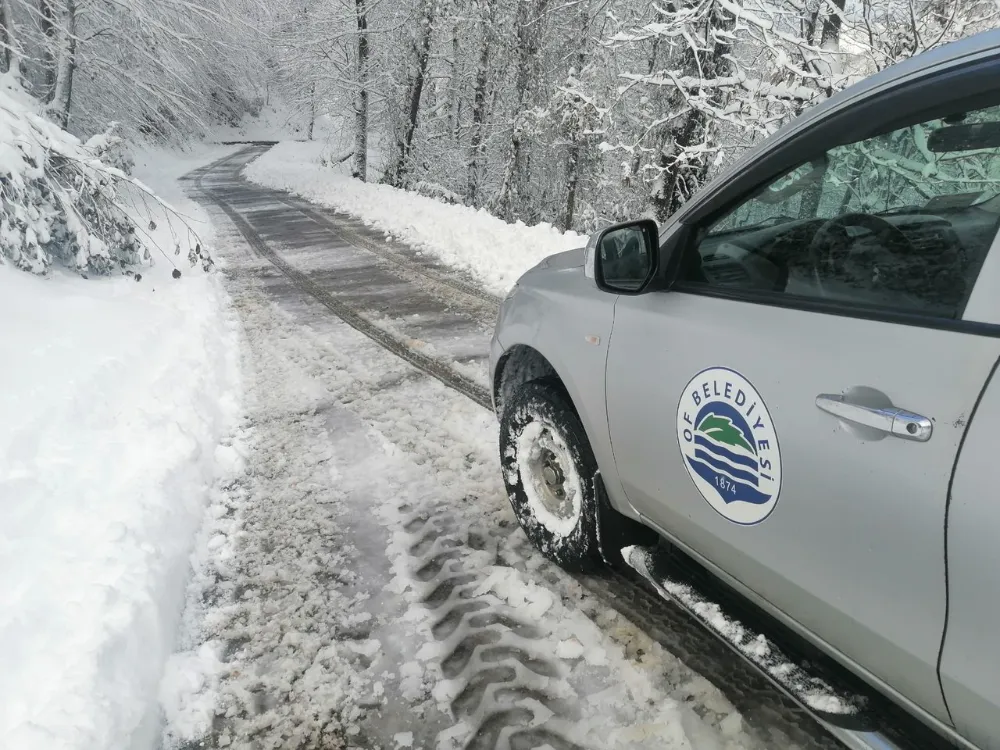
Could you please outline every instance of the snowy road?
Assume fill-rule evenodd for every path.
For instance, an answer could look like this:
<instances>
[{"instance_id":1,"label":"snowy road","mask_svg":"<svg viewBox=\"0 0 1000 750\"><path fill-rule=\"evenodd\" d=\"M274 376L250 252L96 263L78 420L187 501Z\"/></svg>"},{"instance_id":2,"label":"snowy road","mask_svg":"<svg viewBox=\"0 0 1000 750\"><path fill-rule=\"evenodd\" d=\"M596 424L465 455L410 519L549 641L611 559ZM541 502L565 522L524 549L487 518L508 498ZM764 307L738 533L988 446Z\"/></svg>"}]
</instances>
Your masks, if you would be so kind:
<instances>
[{"instance_id":1,"label":"snowy road","mask_svg":"<svg viewBox=\"0 0 1000 750\"><path fill-rule=\"evenodd\" d=\"M239 171L267 147L249 147L191 175L191 192L211 206L230 295L243 327L248 416L230 457L240 478L217 492L200 542L199 563L185 615L185 652L175 657L165 691L168 747L208 745L242 748L640 748L836 748L818 726L686 616L621 574L574 579L531 550L510 513L497 467L495 419L487 408L486 353L497 302L467 278L365 228L359 221L243 181Z\"/></svg>"}]
</instances>

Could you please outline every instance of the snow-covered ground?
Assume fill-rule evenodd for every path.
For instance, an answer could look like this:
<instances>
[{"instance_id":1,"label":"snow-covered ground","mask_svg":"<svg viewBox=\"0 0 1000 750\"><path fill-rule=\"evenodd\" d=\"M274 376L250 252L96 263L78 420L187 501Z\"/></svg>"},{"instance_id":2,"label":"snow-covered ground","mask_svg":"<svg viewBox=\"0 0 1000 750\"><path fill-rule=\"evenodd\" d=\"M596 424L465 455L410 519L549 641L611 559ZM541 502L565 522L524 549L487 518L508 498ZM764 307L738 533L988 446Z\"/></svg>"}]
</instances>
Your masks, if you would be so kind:
<instances>
[{"instance_id":1,"label":"snow-covered ground","mask_svg":"<svg viewBox=\"0 0 1000 750\"><path fill-rule=\"evenodd\" d=\"M385 315L384 331L404 331L415 310L437 322L420 341L400 333L398 339L423 350L433 345L441 362L464 309L438 284L438 304L407 272L408 257L363 250L378 232L352 244L279 194L254 189L238 177L246 158L241 155L204 172L190 184L213 208L230 297L244 332L243 365L246 412L231 452L233 479L212 494L208 520L199 537L178 654L172 656L161 690L167 748L402 748L486 750L505 748L716 750L804 747L780 729L750 725L724 694L581 582L549 563L523 538L507 500L498 466L496 419L489 411L390 352L378 338L337 317L345 306L357 316ZM463 215L452 207L442 231Z\"/></svg>"},{"instance_id":2,"label":"snow-covered ground","mask_svg":"<svg viewBox=\"0 0 1000 750\"><path fill-rule=\"evenodd\" d=\"M173 649L190 555L211 487L226 464L226 443L240 411L237 331L217 275L190 268L186 256L193 237L175 220L137 198L143 221L170 258L158 254L139 282L122 276L86 280L59 270L43 279L0 265L0 348L5 358L0 373L0 633L0 734L4 746L26 750L117 750L151 747L158 731L157 690L166 659ZM186 198L174 178L222 152L203 149L190 154L140 153L136 175L163 195L204 236L211 234L202 209ZM172 279L173 263L183 271L182 279Z\"/></svg>"},{"instance_id":3,"label":"snow-covered ground","mask_svg":"<svg viewBox=\"0 0 1000 750\"><path fill-rule=\"evenodd\" d=\"M239 449L247 470L225 491L216 494L200 546L198 574L189 591L185 652L176 655L162 693L168 720L168 748L207 738L214 747L338 747L493 748L498 734L550 739L553 747L576 747L734 750L759 747L727 699L624 619L595 602L580 585L532 551L516 529L495 462L496 424L492 415L436 381L425 377L336 319L316 302L275 282L264 265L230 235L230 290L246 331L245 367L249 410Z\"/></svg>"},{"instance_id":4,"label":"snow-covered ground","mask_svg":"<svg viewBox=\"0 0 1000 750\"><path fill-rule=\"evenodd\" d=\"M523 223L509 224L482 210L445 203L435 199L372 182L364 183L350 178L346 165L327 167L319 163L325 145L320 142L283 142L248 167L245 173L248 179L262 185L287 190L313 201L354 215L391 236L432 254L447 264L470 272L490 291L502 295L514 284L518 277L548 255L584 246L588 238L575 232L561 232L548 223L527 227Z\"/></svg>"},{"instance_id":5,"label":"snow-covered ground","mask_svg":"<svg viewBox=\"0 0 1000 750\"><path fill-rule=\"evenodd\" d=\"M211 130L210 139L217 142L230 141L250 141L259 140L266 141L287 139L292 140L306 139L308 132L308 118L305 113L296 112L283 103L273 101L264 105L256 116L246 115L239 124L231 125L215 124Z\"/></svg>"},{"instance_id":6,"label":"snow-covered ground","mask_svg":"<svg viewBox=\"0 0 1000 750\"><path fill-rule=\"evenodd\" d=\"M238 180L239 157L214 180L176 181L196 166L225 156L232 148L203 147L187 154L139 153L135 174L169 202L212 248L222 273L205 273L187 262L187 248L197 238L157 208L148 226L166 252L139 282L122 278L84 280L57 272L45 280L0 267L0 314L17 324L0 329L0 348L15 353L0 376L0 604L0 737L24 750L134 750L208 748L491 750L506 747L710 750L797 748L782 731L749 724L726 696L593 591L539 556L519 531L498 473L496 418L468 398L415 368L334 315L322 297L352 283L356 293L339 299L395 337L443 361L468 352L452 340L474 306L457 304L466 289L452 277L414 277L412 256L354 245L294 204ZM385 195L408 208L411 233L444 236L434 254L476 275L498 292L552 248L542 238L576 244L550 228L510 227L484 214L371 185L332 189L326 173L316 173L317 192L354 195L356 213L381 229ZM246 226L268 233L250 245L226 214L191 201L184 189L206 201L213 190L236 201ZM521 248L502 273L468 239L470 234ZM405 333L426 316L419 339Z\"/></svg>"}]
</instances>

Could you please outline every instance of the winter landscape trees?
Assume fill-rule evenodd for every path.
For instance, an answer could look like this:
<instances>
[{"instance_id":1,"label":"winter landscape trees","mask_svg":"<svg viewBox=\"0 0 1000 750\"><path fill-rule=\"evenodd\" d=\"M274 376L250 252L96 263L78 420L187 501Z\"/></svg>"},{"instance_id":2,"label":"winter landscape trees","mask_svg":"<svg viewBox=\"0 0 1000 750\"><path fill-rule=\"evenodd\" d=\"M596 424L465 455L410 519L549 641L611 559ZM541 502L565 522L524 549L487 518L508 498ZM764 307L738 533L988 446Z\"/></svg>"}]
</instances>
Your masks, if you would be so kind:
<instances>
[{"instance_id":1,"label":"winter landscape trees","mask_svg":"<svg viewBox=\"0 0 1000 750\"><path fill-rule=\"evenodd\" d=\"M305 1L332 21L340 7L341 25L317 36L316 27L299 28L288 42L294 49L307 39L324 48L316 74L331 85L323 86L318 109L377 146L370 175L395 186L453 196L510 220L545 221L582 230L646 211L662 219L674 211L720 166L809 106L893 62L994 25L998 17L995 3L972 0L681 0L653 4L631 0L388 0L363 6L365 22L349 32L349 7L322 0ZM315 84L285 69L282 79L293 100L313 91Z\"/></svg>"},{"instance_id":2,"label":"winter landscape trees","mask_svg":"<svg viewBox=\"0 0 1000 750\"><path fill-rule=\"evenodd\" d=\"M249 47L262 25L254 7L232 3L197 4L176 0L161 2L106 2L102 0L1 0L0 13L0 258L32 272L45 272L54 262L85 272L108 273L114 269L126 271L149 257L151 247L143 223L132 209L152 197L127 178L129 160L122 140L155 139L178 143L204 132L211 123L234 121L259 106L259 76L252 74L260 56Z\"/></svg>"},{"instance_id":3,"label":"winter landscape trees","mask_svg":"<svg viewBox=\"0 0 1000 750\"><path fill-rule=\"evenodd\" d=\"M0 70L5 88L31 98L36 113L85 140L112 127L127 140L148 139L178 143L204 136L218 123L234 125L270 103L301 123L300 136L330 140L328 163L350 162L352 175L484 208L509 221L540 222L583 231L644 212L663 220L718 169L793 116L863 76L929 48L995 25L1000 15L992 0L672 0L653 4L640 0L300 0L279 4L253 0L0 0ZM6 213L4 256L36 269L48 266L24 260L31 254L25 219Z\"/></svg>"}]
</instances>

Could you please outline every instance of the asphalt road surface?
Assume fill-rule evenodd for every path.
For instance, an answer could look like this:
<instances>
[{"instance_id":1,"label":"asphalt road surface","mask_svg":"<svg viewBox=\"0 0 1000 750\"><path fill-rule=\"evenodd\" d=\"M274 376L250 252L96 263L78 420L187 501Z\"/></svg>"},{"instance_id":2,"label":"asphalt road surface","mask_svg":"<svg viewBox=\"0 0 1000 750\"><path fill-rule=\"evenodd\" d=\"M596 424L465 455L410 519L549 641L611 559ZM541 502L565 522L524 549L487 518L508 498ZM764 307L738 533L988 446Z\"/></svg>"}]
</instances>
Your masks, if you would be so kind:
<instances>
[{"instance_id":1,"label":"asphalt road surface","mask_svg":"<svg viewBox=\"0 0 1000 750\"><path fill-rule=\"evenodd\" d=\"M624 670L643 670L680 707L737 744L695 746L827 749L840 747L814 720L678 609L626 574L574 578L546 562L526 542L505 506L494 446L466 437L468 425L488 421L487 346L499 301L472 280L364 226L359 220L244 180L240 171L270 146L248 146L188 176L189 189L212 213L229 291L246 333L259 402L249 428L258 458L254 471L225 501L219 519L242 514L239 562L206 575L198 606L220 612L211 628L226 639L230 687L208 745L238 747L412 747L525 748L604 748L595 738L602 719L594 691L616 689ZM600 670L562 649L553 633L582 617L609 643L620 643L626 664ZM540 591L553 602L533 620L531 604L518 605L504 586ZM391 485L400 495L389 514L366 505ZM314 676L329 640L351 649L339 648L326 676ZM274 624L287 615L306 640L286 652L288 628ZM371 459L382 447L370 444L373 429L394 445L387 459ZM309 389L298 382L316 383L323 392L304 407L292 403ZM281 679L266 677L277 652L284 653ZM743 717L738 733L727 722L726 701ZM424 678L407 681L415 659L422 664ZM325 696L337 708L334 722L322 704ZM259 582L274 569L286 571L275 581ZM310 652L309 663L294 664L299 652ZM308 566L303 560L306 548L318 550ZM265 402L292 392L278 407ZM343 613L358 606L358 616L348 621ZM345 668L357 682L343 685ZM646 651L664 654L654 663Z\"/></svg>"}]
</instances>

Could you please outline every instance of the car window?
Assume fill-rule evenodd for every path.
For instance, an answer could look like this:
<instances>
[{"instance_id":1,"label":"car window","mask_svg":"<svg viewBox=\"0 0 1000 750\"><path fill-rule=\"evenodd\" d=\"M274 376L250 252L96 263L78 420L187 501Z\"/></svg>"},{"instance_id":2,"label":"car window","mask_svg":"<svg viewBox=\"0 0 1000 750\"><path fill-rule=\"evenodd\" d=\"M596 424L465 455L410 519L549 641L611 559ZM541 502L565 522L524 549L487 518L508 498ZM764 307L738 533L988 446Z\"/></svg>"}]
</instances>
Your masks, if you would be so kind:
<instances>
[{"instance_id":1,"label":"car window","mask_svg":"<svg viewBox=\"0 0 1000 750\"><path fill-rule=\"evenodd\" d=\"M761 292L824 300L850 307L878 308L958 319L995 235L1000 217L1000 107L991 107L915 124L858 142L832 148L772 181L697 233L698 240L685 251L679 277L682 287L722 289L738 294L743 290L759 298Z\"/></svg>"}]
</instances>

